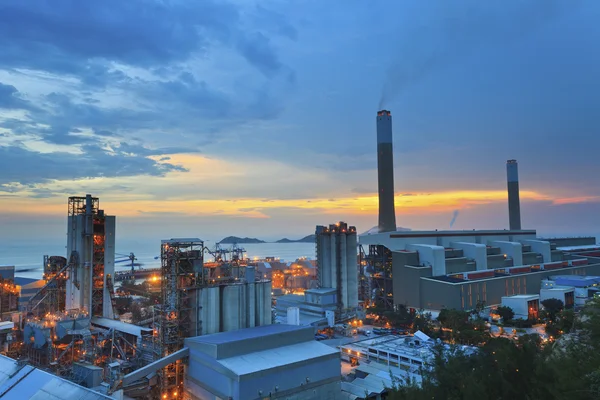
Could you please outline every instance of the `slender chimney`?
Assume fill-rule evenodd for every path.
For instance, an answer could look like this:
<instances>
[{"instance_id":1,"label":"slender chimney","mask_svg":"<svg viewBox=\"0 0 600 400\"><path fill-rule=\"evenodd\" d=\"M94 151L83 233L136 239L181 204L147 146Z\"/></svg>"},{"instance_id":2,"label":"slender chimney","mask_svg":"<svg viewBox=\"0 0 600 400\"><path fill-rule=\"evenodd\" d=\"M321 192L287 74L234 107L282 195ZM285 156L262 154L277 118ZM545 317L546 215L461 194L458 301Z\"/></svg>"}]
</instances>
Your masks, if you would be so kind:
<instances>
[{"instance_id":1,"label":"slender chimney","mask_svg":"<svg viewBox=\"0 0 600 400\"><path fill-rule=\"evenodd\" d=\"M509 226L510 230L521 230L520 202L519 195L518 166L517 160L507 160L507 177L508 195L509 217Z\"/></svg>"},{"instance_id":2,"label":"slender chimney","mask_svg":"<svg viewBox=\"0 0 600 400\"><path fill-rule=\"evenodd\" d=\"M394 184L393 161L392 128L392 121L391 112L387 110L382 110L377 112L377 140L378 162L379 222L379 232L385 232L396 231L396 222L394 200Z\"/></svg>"}]
</instances>

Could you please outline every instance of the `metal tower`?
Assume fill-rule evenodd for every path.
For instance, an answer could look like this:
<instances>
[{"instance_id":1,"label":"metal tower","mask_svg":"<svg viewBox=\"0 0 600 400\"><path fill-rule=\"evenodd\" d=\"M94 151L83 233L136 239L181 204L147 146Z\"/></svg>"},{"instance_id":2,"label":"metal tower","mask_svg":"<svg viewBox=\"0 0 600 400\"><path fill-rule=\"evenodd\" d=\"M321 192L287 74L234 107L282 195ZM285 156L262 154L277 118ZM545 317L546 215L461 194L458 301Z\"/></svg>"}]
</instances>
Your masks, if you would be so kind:
<instances>
[{"instance_id":1,"label":"metal tower","mask_svg":"<svg viewBox=\"0 0 600 400\"><path fill-rule=\"evenodd\" d=\"M157 306L159 316L156 326L158 330L158 339L160 343L160 352L159 357L164 357L177 351L183 347L183 339L199 332L199 327L192 325L192 320L199 321L190 314L194 308L193 298L196 294L194 289L200 287L204 283L203 268L203 253L204 243L199 239L172 239L161 241L161 293L164 304ZM183 391L184 368L180 360L160 370L160 391L161 398L180 398Z\"/></svg>"}]
</instances>

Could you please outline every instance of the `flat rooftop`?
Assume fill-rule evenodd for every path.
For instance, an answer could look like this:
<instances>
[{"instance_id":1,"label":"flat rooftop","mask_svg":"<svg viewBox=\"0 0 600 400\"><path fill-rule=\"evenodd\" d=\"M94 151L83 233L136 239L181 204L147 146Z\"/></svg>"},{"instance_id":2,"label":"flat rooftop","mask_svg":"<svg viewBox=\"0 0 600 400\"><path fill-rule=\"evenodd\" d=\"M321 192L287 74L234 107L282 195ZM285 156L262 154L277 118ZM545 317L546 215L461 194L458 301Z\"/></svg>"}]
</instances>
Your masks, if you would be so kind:
<instances>
[{"instance_id":1,"label":"flat rooftop","mask_svg":"<svg viewBox=\"0 0 600 400\"><path fill-rule=\"evenodd\" d=\"M186 338L186 341L196 343L200 343L218 345L252 339L259 338L265 336L277 334L286 334L290 332L294 332L306 329L306 326L299 326L283 324L273 324L271 325L267 325L233 331L212 334L194 337Z\"/></svg>"},{"instance_id":2,"label":"flat rooftop","mask_svg":"<svg viewBox=\"0 0 600 400\"><path fill-rule=\"evenodd\" d=\"M502 299L538 299L540 296L537 294L517 294L519 295L502 296Z\"/></svg>"},{"instance_id":3,"label":"flat rooftop","mask_svg":"<svg viewBox=\"0 0 600 400\"><path fill-rule=\"evenodd\" d=\"M536 235L536 230L436 230L432 231L407 231L377 232L371 233L370 231L359 236L364 237L380 235L384 235L393 238L409 238L432 237L440 237L451 236L449 237L486 236L513 235L521 236L519 235Z\"/></svg>"},{"instance_id":4,"label":"flat rooftop","mask_svg":"<svg viewBox=\"0 0 600 400\"><path fill-rule=\"evenodd\" d=\"M111 399L113 398L89 389L85 388L74 383L35 368L29 365L19 366L15 360L0 355L0 396L4 399L35 399L52 400L73 399L84 400Z\"/></svg>"},{"instance_id":5,"label":"flat rooftop","mask_svg":"<svg viewBox=\"0 0 600 400\"><path fill-rule=\"evenodd\" d=\"M262 371L302 362L319 357L335 355L339 355L339 351L319 342L313 340L311 341L260 351L218 360L219 363L239 376L246 375Z\"/></svg>"},{"instance_id":6,"label":"flat rooftop","mask_svg":"<svg viewBox=\"0 0 600 400\"><path fill-rule=\"evenodd\" d=\"M335 293L338 291L334 288L320 288L316 289L309 289L305 290L305 293L326 294Z\"/></svg>"}]
</instances>

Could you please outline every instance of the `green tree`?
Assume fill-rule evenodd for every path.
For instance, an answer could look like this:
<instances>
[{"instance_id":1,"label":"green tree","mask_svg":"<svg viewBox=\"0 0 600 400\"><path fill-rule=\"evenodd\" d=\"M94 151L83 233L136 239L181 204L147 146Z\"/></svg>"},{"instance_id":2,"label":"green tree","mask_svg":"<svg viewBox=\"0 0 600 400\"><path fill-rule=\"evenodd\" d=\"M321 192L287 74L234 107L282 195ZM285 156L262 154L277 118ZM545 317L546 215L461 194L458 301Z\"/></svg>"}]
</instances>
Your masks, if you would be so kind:
<instances>
[{"instance_id":1,"label":"green tree","mask_svg":"<svg viewBox=\"0 0 600 400\"><path fill-rule=\"evenodd\" d=\"M514 318L514 312L511 307L505 306L500 306L496 309L496 313L502 318L504 322L511 320Z\"/></svg>"},{"instance_id":2,"label":"green tree","mask_svg":"<svg viewBox=\"0 0 600 400\"><path fill-rule=\"evenodd\" d=\"M550 298L542 301L541 303L544 308L545 320L550 323L555 322L557 317L558 313L564 309L564 303L559 299L554 298Z\"/></svg>"}]
</instances>

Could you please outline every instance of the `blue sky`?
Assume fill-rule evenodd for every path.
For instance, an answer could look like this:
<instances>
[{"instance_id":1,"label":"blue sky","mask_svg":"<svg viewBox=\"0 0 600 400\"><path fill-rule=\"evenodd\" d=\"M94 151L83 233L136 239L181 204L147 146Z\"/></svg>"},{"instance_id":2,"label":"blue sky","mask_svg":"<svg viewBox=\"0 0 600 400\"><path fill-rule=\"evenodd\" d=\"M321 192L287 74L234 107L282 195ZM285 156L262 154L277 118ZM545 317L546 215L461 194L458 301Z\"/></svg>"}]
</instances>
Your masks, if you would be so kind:
<instances>
[{"instance_id":1,"label":"blue sky","mask_svg":"<svg viewBox=\"0 0 600 400\"><path fill-rule=\"evenodd\" d=\"M0 4L0 208L1 237L63 235L68 195L98 195L107 213L118 215L120 235L153 238L191 235L215 239L230 234L275 238L281 235L301 237L314 231L314 225L346 220L364 230L376 225L375 114L381 105L393 113L398 224L416 229L447 228L455 210L460 211L454 228L506 228L505 160L516 157L520 164L524 227L547 233L600 233L600 189L597 183L598 105L600 58L598 51L600 4L591 0L474 1L282 1L156 1L144 0L88 2L57 0L36 3L6 0Z\"/></svg>"}]
</instances>

